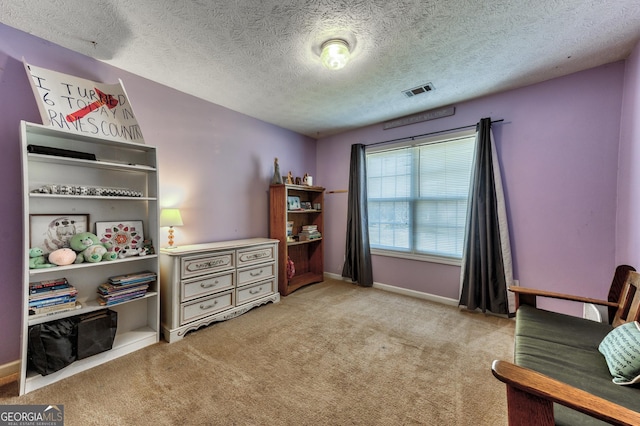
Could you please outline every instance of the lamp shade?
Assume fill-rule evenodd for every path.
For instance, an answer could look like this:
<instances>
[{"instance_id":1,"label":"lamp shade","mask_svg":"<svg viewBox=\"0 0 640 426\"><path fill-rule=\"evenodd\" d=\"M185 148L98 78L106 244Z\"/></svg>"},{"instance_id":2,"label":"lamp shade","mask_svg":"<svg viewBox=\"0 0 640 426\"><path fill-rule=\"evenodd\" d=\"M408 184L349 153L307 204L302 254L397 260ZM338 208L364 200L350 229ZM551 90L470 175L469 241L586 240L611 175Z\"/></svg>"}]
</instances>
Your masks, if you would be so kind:
<instances>
[{"instance_id":1,"label":"lamp shade","mask_svg":"<svg viewBox=\"0 0 640 426\"><path fill-rule=\"evenodd\" d=\"M162 209L160 217L160 227L183 226L183 223L179 209L175 208L168 209Z\"/></svg>"},{"instance_id":2,"label":"lamp shade","mask_svg":"<svg viewBox=\"0 0 640 426\"><path fill-rule=\"evenodd\" d=\"M344 67L350 59L350 51L349 44L345 41L341 39L332 39L323 43L321 47L321 61L325 67L331 70L338 70Z\"/></svg>"}]
</instances>

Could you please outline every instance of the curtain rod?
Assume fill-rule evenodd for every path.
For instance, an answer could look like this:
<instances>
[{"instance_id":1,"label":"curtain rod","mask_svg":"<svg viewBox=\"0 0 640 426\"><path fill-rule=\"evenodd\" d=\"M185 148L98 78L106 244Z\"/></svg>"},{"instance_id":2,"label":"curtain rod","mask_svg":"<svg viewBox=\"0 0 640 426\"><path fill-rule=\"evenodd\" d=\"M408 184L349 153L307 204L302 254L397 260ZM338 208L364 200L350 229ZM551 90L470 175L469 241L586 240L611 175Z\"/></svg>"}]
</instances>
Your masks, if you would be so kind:
<instances>
[{"instance_id":1,"label":"curtain rod","mask_svg":"<svg viewBox=\"0 0 640 426\"><path fill-rule=\"evenodd\" d=\"M454 131L461 130L477 126L477 122L476 124L468 125L450 129L438 131L417 135L406 137L368 144L365 146L368 147L373 146L390 143L397 142L405 140L414 140L417 138L443 133L446 133ZM491 120L491 124L502 122L505 120L503 119L496 120L492 121Z\"/></svg>"},{"instance_id":2,"label":"curtain rod","mask_svg":"<svg viewBox=\"0 0 640 426\"><path fill-rule=\"evenodd\" d=\"M413 136L378 142L366 145L366 147L396 142L404 140L409 140L431 135L442 133L453 132L451 131L461 130L477 126L477 122L476 124L468 125L450 129L432 132ZM348 190L342 189L340 190L332 190L326 191L327 194L344 193L348 193ZM504 119L497 120L491 121L491 124L503 122Z\"/></svg>"}]
</instances>

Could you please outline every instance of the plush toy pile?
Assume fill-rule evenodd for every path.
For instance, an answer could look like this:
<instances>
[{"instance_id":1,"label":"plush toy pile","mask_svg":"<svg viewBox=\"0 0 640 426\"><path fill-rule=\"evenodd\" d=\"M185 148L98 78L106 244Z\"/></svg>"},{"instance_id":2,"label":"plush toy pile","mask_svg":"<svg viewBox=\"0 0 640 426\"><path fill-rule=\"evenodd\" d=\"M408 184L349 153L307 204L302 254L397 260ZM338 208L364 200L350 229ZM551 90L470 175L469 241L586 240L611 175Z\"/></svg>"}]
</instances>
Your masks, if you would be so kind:
<instances>
[{"instance_id":1,"label":"plush toy pile","mask_svg":"<svg viewBox=\"0 0 640 426\"><path fill-rule=\"evenodd\" d=\"M56 266L61 266L80 263L96 263L102 261L111 261L119 258L121 259L132 256L142 256L154 252L150 243L143 248L122 250L118 253L111 251L111 243L101 243L99 239L95 234L88 232L75 234L70 240L70 248L61 248L50 253L47 259L42 248L36 247L29 249L29 269L50 268Z\"/></svg>"},{"instance_id":2,"label":"plush toy pile","mask_svg":"<svg viewBox=\"0 0 640 426\"><path fill-rule=\"evenodd\" d=\"M108 251L110 244L103 244L95 234L88 232L82 232L84 233L75 234L70 240L70 247L78 254L74 263L84 263L82 262L96 263L103 260L110 261L117 259L117 253Z\"/></svg>"}]
</instances>

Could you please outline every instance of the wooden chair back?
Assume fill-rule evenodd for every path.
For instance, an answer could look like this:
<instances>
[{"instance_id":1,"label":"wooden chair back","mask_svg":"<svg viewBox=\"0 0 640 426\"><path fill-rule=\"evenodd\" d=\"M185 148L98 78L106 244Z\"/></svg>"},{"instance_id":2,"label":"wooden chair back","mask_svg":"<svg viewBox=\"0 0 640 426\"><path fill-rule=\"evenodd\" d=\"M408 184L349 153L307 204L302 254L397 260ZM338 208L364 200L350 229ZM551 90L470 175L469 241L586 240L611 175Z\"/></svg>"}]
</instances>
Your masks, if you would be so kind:
<instances>
[{"instance_id":1,"label":"wooden chair back","mask_svg":"<svg viewBox=\"0 0 640 426\"><path fill-rule=\"evenodd\" d=\"M628 271L635 271L636 269L629 265L620 265L616 267L616 268L610 289L608 295L607 301L617 303L619 300L627 278ZM616 313L618 308L617 304L616 306L608 306L608 323L612 324Z\"/></svg>"},{"instance_id":2,"label":"wooden chair back","mask_svg":"<svg viewBox=\"0 0 640 426\"><path fill-rule=\"evenodd\" d=\"M613 326L616 327L624 323L634 321L638 321L640 317L640 273L633 271L628 271L626 280L623 287L618 303L618 307L612 323Z\"/></svg>"}]
</instances>

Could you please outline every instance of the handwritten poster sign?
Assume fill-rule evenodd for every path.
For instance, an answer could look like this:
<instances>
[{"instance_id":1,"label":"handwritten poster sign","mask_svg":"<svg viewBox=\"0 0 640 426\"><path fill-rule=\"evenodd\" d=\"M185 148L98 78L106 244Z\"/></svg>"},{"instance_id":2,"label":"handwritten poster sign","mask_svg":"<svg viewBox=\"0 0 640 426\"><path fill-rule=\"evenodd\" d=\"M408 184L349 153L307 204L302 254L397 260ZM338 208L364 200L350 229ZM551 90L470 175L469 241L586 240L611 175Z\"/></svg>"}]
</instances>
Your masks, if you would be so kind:
<instances>
[{"instance_id":1,"label":"handwritten poster sign","mask_svg":"<svg viewBox=\"0 0 640 426\"><path fill-rule=\"evenodd\" d=\"M100 83L33 66L24 62L44 125L79 133L121 141L144 143L144 139L121 81L116 84L108 84Z\"/></svg>"}]
</instances>

